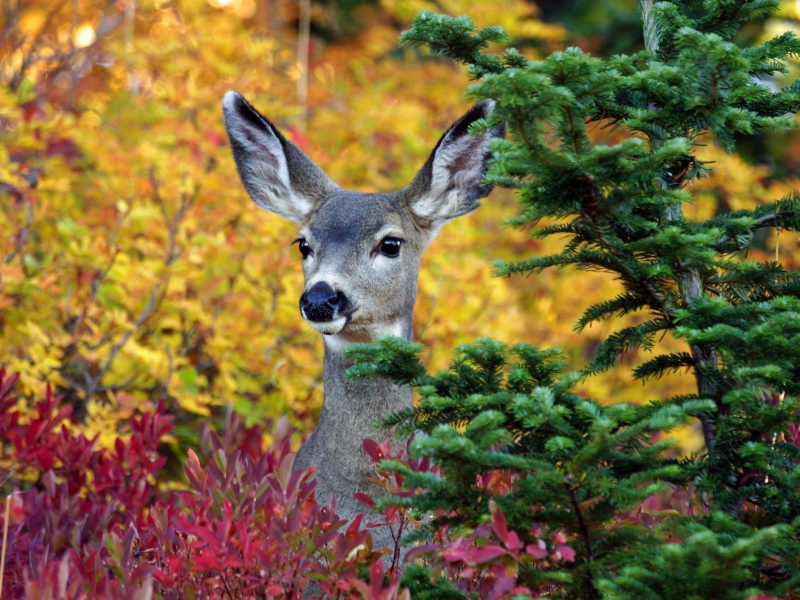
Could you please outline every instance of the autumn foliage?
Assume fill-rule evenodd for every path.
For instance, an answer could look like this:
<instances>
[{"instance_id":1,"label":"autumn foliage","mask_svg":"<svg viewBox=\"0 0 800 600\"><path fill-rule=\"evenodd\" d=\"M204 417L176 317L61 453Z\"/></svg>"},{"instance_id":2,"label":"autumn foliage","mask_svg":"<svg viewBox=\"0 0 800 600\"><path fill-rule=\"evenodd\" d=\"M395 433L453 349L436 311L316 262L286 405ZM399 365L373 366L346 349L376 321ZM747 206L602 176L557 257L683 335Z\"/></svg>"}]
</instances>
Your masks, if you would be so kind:
<instances>
[{"instance_id":1,"label":"autumn foliage","mask_svg":"<svg viewBox=\"0 0 800 600\"><path fill-rule=\"evenodd\" d=\"M577 521L549 529L528 523L489 496L508 496L517 476L488 462L464 487L487 510L464 522L435 504L426 515L412 509L413 499L444 476L428 458L365 441L364 449L376 463L375 480L400 503L361 496L367 516L353 524L337 520L335 504L315 496L310 472L291 473L293 452L311 427L321 402L322 343L297 314L302 281L292 226L256 209L238 182L221 121L220 98L229 88L243 92L344 188L385 191L405 186L427 156L443 128L465 110L465 71L416 49L398 50L397 38L421 9L470 15L479 26L501 25L526 59L537 60L574 42L562 26L542 22L535 4L512 0L384 0L372 3L312 3L308 66L298 63L298 3L243 0L8 1L0 14L0 364L0 486L6 541L3 598L194 598L301 597L307 588L343 598L432 597L556 596L582 566ZM597 323L578 337L571 326L588 306L621 293L620 283L600 273L546 271L533 277L492 278L494 258L511 263L561 250L561 240L531 238L502 224L516 210L512 194L498 189L480 210L445 227L422 261L414 338L428 346L419 368L433 373L449 365L454 346L488 335L505 342L564 347L567 363L578 369L593 361L600 343L618 329L642 324L641 314ZM683 208L688 219L702 220L764 204L799 187L793 177L777 178L769 164L755 164L710 144L695 149L696 159L726 175L692 182L696 202ZM693 485L677 485L639 498L603 526L602 539L657 532L670 543L698 539L696 561L706 556L720 564L740 549L713 545L694 531L664 529L669 518L706 515L704 497ZM613 370L569 383L576 397L595 396L603 406L695 392L680 374L633 384L632 370L648 358L622 351ZM752 242L750 258L798 268L795 240L762 230ZM671 431L679 444L669 461L703 448L697 419ZM376 553L369 534L376 527L391 527L397 547ZM594 142L614 145L622 139L613 128L590 127L587 134ZM798 448L798 427L795 422L779 438L757 441ZM796 138L789 138L781 158L791 173L800 157ZM682 346L669 337L652 341L654 352L677 353ZM798 10L787 6L765 22L765 33ZM764 484L764 474L755 471L736 483ZM399 539L404 533L416 547L401 553ZM764 401L782 411L777 392ZM602 480L607 466L601 459L594 465ZM428 388L419 397L441 402ZM449 442L435 437L417 447ZM647 444L667 443L655 433Z\"/></svg>"}]
</instances>

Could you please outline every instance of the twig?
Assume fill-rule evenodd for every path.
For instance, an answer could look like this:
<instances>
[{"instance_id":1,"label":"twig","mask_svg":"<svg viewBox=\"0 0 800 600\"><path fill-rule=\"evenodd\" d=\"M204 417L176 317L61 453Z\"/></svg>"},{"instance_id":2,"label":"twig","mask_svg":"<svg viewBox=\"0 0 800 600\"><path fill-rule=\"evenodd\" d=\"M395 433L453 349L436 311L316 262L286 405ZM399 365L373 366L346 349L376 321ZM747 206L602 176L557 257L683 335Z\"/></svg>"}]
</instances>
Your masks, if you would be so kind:
<instances>
[{"instance_id":1,"label":"twig","mask_svg":"<svg viewBox=\"0 0 800 600\"><path fill-rule=\"evenodd\" d=\"M166 351L168 362L168 370L164 382L160 385L162 397L165 397L169 395L169 384L172 376L174 372L174 360L171 349L167 345ZM157 388L158 386L154 386Z\"/></svg>"},{"instance_id":2,"label":"twig","mask_svg":"<svg viewBox=\"0 0 800 600\"><path fill-rule=\"evenodd\" d=\"M591 544L590 532L581 510L573 487L569 482L563 483L569 494L578 522L584 541L587 559L587 564L593 562L593 554ZM596 597L596 591L593 584L590 571L587 569L586 577L589 585L593 591L592 597Z\"/></svg>"},{"instance_id":3,"label":"twig","mask_svg":"<svg viewBox=\"0 0 800 600\"><path fill-rule=\"evenodd\" d=\"M33 221L33 211L31 203L23 193L21 199L25 206L27 215L25 224L16 235L16 240L14 248L10 253L5 256L3 262L6 264L10 263L22 250L29 234Z\"/></svg>"},{"instance_id":4,"label":"twig","mask_svg":"<svg viewBox=\"0 0 800 600\"><path fill-rule=\"evenodd\" d=\"M34 44L29 54L23 56L18 72L11 77L10 82L12 89L16 88L22 80L27 69L38 61L33 60L33 56L36 49L36 44ZM66 4L67 0L61 0L56 6L52 8L45 17L44 21L38 32L31 38L35 39L41 39L48 29L57 15ZM21 12L21 2L18 2L16 8L13 13L13 17L9 18L11 27L7 34L4 32L2 43L6 40L15 29L15 25L19 20ZM13 50L18 50L25 45L25 36L20 34L19 38L20 42L13 44ZM12 56L13 52L7 55Z\"/></svg>"},{"instance_id":5,"label":"twig","mask_svg":"<svg viewBox=\"0 0 800 600\"><path fill-rule=\"evenodd\" d=\"M121 227L124 221L131 211L133 200L128 203L128 209L120 212L108 240L109 247L115 250L106 268L95 276L90 283L90 287L92 295L91 298L94 299L100 284L102 283L115 264L120 251L120 249L116 241Z\"/></svg>"},{"instance_id":6,"label":"twig","mask_svg":"<svg viewBox=\"0 0 800 600\"><path fill-rule=\"evenodd\" d=\"M38 63L57 63L51 74L67 67L74 80L81 75L87 66L88 57L93 56L92 52L108 34L116 28L123 19L116 8L118 0L110 0L105 7L100 23L95 32L95 40L90 45L80 48L70 47L69 51L59 51L51 47L47 48L52 51L44 57L39 50L47 36L47 31L55 18L67 2L63 0L47 13L43 25L34 36L18 36L20 41L12 43L12 52L7 53L8 57L13 55L13 50L18 50L27 44L28 40L33 40L29 51L24 55L18 69L7 79L9 87L13 90L19 86L29 68ZM79 8L73 0L72 21L68 36L71 41L76 26L80 21ZM69 65L73 60L81 55L87 57L78 64ZM7 39L10 34L3 33Z\"/></svg>"},{"instance_id":7,"label":"twig","mask_svg":"<svg viewBox=\"0 0 800 600\"><path fill-rule=\"evenodd\" d=\"M269 29L271 36L275 39L279 39L279 34L281 27L281 21L280 17L282 0L272 0L269 4Z\"/></svg>"},{"instance_id":8,"label":"twig","mask_svg":"<svg viewBox=\"0 0 800 600\"><path fill-rule=\"evenodd\" d=\"M299 130L304 133L306 129L308 84L308 77L309 59L308 55L310 38L310 0L299 0L299 10L300 8L298 39L297 58L299 73L297 84L297 100L302 110L302 117Z\"/></svg>"},{"instance_id":9,"label":"twig","mask_svg":"<svg viewBox=\"0 0 800 600\"><path fill-rule=\"evenodd\" d=\"M180 257L183 251L182 249L176 249L177 231L179 225L186 213L191 207L196 197L199 190L199 186L195 189L195 194L190 197L185 191L185 187L188 180L188 174L184 173L182 180L182 189L179 208L174 217L170 218L167 211L165 203L160 193L160 187L153 168L149 168L149 176L153 190L153 197L159 206L163 218L168 228L168 251L165 260L167 267Z\"/></svg>"},{"instance_id":10,"label":"twig","mask_svg":"<svg viewBox=\"0 0 800 600\"><path fill-rule=\"evenodd\" d=\"M96 392L101 380L109 370L113 362L118 354L136 332L156 311L162 300L166 292L162 295L161 291L169 282L171 274L167 273L151 292L146 305L140 313L133 325L112 348L105 363L95 376L90 377L85 390L86 400L90 399L92 395Z\"/></svg>"},{"instance_id":11,"label":"twig","mask_svg":"<svg viewBox=\"0 0 800 600\"><path fill-rule=\"evenodd\" d=\"M16 28L19 21L21 4L21 0L18 0L16 6L12 8L10 0L3 0L2 5L2 10L6 17L6 21L2 33L0 33L0 45L1 47Z\"/></svg>"},{"instance_id":12,"label":"twig","mask_svg":"<svg viewBox=\"0 0 800 600\"><path fill-rule=\"evenodd\" d=\"M227 594L231 599L232 600L235 598L228 587L227 578L224 573L221 573L221 577L225 590Z\"/></svg>"},{"instance_id":13,"label":"twig","mask_svg":"<svg viewBox=\"0 0 800 600\"><path fill-rule=\"evenodd\" d=\"M765 227L778 220L786 217L790 217L794 215L794 211L784 211L786 212L768 214L756 219L750 230L747 241L736 246L736 251L742 250L749 245L752 240L754 230ZM715 244L716 249L722 250L724 245L728 243L731 239L731 235L725 234L719 238Z\"/></svg>"},{"instance_id":14,"label":"twig","mask_svg":"<svg viewBox=\"0 0 800 600\"><path fill-rule=\"evenodd\" d=\"M591 545L591 540L588 526L585 521L572 485L565 483L565 486L569 493L570 498L577 517L579 526L584 539L584 543L587 556L587 561L590 562L593 560L593 555Z\"/></svg>"},{"instance_id":15,"label":"twig","mask_svg":"<svg viewBox=\"0 0 800 600\"><path fill-rule=\"evenodd\" d=\"M400 541L402 537L403 531L406 526L406 516L404 511L401 511L397 535L395 536L394 532L390 528L395 546L390 569L390 573L396 573L398 568L401 557L401 550Z\"/></svg>"},{"instance_id":16,"label":"twig","mask_svg":"<svg viewBox=\"0 0 800 600\"><path fill-rule=\"evenodd\" d=\"M125 6L124 41L126 56L126 62L128 73L129 90L133 95L139 92L138 80L134 71L133 56L133 48L134 26L136 5L135 0L127 0Z\"/></svg>"},{"instance_id":17,"label":"twig","mask_svg":"<svg viewBox=\"0 0 800 600\"><path fill-rule=\"evenodd\" d=\"M115 264L120 251L119 247L116 242L119 231L126 217L130 214L134 200L129 200L127 211L120 211L108 241L109 248L114 248L114 252L108 264L103 270L93 277L89 285L90 289L90 294L87 302L92 302L96 300L100 285L106 278ZM74 338L77 337L87 313L86 309L84 308L77 320L70 328ZM67 322L70 318L70 309L69 305L72 292L70 290L65 301L65 311ZM107 341L109 335L105 334L93 349L98 347Z\"/></svg>"},{"instance_id":18,"label":"twig","mask_svg":"<svg viewBox=\"0 0 800 600\"><path fill-rule=\"evenodd\" d=\"M3 597L2 592L3 588L5 561L6 557L8 530L9 526L10 514L11 494L6 499L3 534L2 545L2 549L0 553L0 598Z\"/></svg>"}]
</instances>

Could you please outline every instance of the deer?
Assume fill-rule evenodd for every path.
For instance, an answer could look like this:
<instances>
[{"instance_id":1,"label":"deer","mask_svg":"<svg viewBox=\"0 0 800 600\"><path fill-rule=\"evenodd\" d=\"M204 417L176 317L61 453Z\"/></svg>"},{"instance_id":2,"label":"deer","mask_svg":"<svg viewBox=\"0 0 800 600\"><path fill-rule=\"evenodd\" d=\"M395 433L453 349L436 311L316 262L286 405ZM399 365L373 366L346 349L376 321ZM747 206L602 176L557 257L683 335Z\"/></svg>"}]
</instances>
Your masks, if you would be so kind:
<instances>
[{"instance_id":1,"label":"deer","mask_svg":"<svg viewBox=\"0 0 800 600\"><path fill-rule=\"evenodd\" d=\"M488 117L494 105L490 101L476 104L444 133L419 171L407 187L390 193L365 193L344 190L236 91L228 91L223 98L224 120L237 170L244 188L257 205L300 226L296 241L302 258L305 286L298 302L301 315L312 328L324 335L323 381L324 399L317 426L298 451L292 469L316 468L317 499L335 498L338 516L349 521L366 510L353 496L357 492L373 495L379 490L370 481L375 472L370 459L361 448L364 438L391 439L392 433L380 434L373 429L373 423L412 405L412 390L383 378L349 381L344 374L351 364L342 352L349 343L373 343L379 336L395 336L412 341L412 322L420 263L423 253L445 223L475 210L494 187L484 181L488 166L491 139L505 135L503 128L487 128L470 136L469 125ZM390 531L372 530L375 549L394 546Z\"/></svg>"}]
</instances>

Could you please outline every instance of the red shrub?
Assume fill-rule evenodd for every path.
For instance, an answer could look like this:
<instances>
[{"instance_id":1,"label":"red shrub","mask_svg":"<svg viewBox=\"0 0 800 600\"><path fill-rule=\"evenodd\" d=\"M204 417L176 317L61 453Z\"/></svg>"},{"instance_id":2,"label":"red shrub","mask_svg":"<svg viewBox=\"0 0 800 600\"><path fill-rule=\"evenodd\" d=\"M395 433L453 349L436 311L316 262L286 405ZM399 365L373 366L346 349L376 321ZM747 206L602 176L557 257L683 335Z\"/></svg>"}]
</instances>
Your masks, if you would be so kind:
<instances>
[{"instance_id":1,"label":"red shrub","mask_svg":"<svg viewBox=\"0 0 800 600\"><path fill-rule=\"evenodd\" d=\"M132 421L130 440L117 439L113 450L102 449L67 426L71 408L59 406L48 388L45 400L37 404L30 419L23 419L11 392L16 378L0 373L0 437L3 451L2 480L7 490L12 480L17 488L8 499L10 512L3 598L70 599L106 598L146 600L157 594L164 598L300 598L312 579L319 590L334 597L389 600L400 595L397 576L386 582L380 553L372 552L370 537L359 519L348 525L336 517L334 504L322 506L315 501L311 470L293 472L288 428L282 422L274 433L275 443L265 451L258 428L245 428L237 418L230 419L222 437L206 430L201 438L213 458L204 467L193 451L184 467L190 491L159 491L153 476L167 460L158 453L159 444L172 429L171 418L164 414L164 405Z\"/></svg>"}]
</instances>

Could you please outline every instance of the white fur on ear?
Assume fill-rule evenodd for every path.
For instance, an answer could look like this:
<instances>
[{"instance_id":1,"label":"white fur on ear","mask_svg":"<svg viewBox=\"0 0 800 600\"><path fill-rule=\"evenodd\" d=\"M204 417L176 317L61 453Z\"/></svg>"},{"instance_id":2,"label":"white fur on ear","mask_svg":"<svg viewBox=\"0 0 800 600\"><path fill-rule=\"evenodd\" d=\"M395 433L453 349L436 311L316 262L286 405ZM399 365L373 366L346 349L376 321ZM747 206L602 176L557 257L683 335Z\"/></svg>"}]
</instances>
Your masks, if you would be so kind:
<instances>
[{"instance_id":1,"label":"white fur on ear","mask_svg":"<svg viewBox=\"0 0 800 600\"><path fill-rule=\"evenodd\" d=\"M311 201L296 193L292 187L286 153L286 142L273 126L252 107L241 95L233 91L228 91L223 98L223 108L224 118L240 177L247 191L258 205L298 224L303 224L312 207Z\"/></svg>"},{"instance_id":2,"label":"white fur on ear","mask_svg":"<svg viewBox=\"0 0 800 600\"><path fill-rule=\"evenodd\" d=\"M486 135L474 139L467 135L450 142L446 138L433 160L430 190L413 205L414 212L420 216L434 221L453 218L469 211L477 207L477 197L471 202L470 191L480 186L485 173L485 164L488 153L487 145L492 136Z\"/></svg>"},{"instance_id":3,"label":"white fur on ear","mask_svg":"<svg viewBox=\"0 0 800 600\"><path fill-rule=\"evenodd\" d=\"M502 130L491 130L474 137L468 134L468 126L478 119L487 117L494 105L492 101L475 106L446 132L412 185L418 193L411 203L411 208L416 215L437 227L451 219L468 213L477 208L480 200L491 192L492 186L482 184L487 168L487 161L490 155L488 145L493 138L504 135Z\"/></svg>"}]
</instances>

